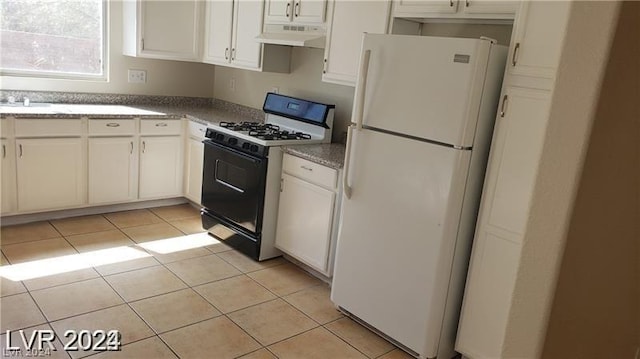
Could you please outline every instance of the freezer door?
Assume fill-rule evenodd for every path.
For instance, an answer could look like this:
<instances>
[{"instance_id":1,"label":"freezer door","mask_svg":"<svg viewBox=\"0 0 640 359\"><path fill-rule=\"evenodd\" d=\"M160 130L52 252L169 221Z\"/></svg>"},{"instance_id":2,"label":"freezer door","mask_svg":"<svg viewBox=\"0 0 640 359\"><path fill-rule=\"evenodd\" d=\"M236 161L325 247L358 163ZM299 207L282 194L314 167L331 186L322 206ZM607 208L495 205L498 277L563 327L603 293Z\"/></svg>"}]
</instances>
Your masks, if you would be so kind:
<instances>
[{"instance_id":1,"label":"freezer door","mask_svg":"<svg viewBox=\"0 0 640 359\"><path fill-rule=\"evenodd\" d=\"M348 181L352 189L351 198L342 197L342 220L339 233L331 297L335 303L416 352L431 357L436 357L452 263L471 152L432 144L368 130L353 132Z\"/></svg>"},{"instance_id":2,"label":"freezer door","mask_svg":"<svg viewBox=\"0 0 640 359\"><path fill-rule=\"evenodd\" d=\"M355 104L353 118L358 118L358 111L362 111L363 125L414 136L453 145L468 147L472 145L475 131L491 44L489 40L418 36L365 34L363 38L361 65L355 98L365 95L362 108ZM369 50L371 55L367 64L365 54Z\"/></svg>"}]
</instances>

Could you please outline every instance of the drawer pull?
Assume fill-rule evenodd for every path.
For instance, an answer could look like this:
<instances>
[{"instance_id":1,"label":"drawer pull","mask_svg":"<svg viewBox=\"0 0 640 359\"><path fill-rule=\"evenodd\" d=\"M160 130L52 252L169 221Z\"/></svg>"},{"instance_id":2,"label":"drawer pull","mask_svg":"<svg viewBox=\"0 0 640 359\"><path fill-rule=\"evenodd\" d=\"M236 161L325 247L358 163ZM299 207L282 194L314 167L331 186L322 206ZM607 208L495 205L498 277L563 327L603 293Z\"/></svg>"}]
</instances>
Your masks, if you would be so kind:
<instances>
[{"instance_id":1,"label":"drawer pull","mask_svg":"<svg viewBox=\"0 0 640 359\"><path fill-rule=\"evenodd\" d=\"M106 126L109 127L118 127L121 125L118 123L107 123Z\"/></svg>"},{"instance_id":2,"label":"drawer pull","mask_svg":"<svg viewBox=\"0 0 640 359\"><path fill-rule=\"evenodd\" d=\"M134 144L132 140L130 143L131 147L130 150L130 154L133 154Z\"/></svg>"},{"instance_id":3,"label":"drawer pull","mask_svg":"<svg viewBox=\"0 0 640 359\"><path fill-rule=\"evenodd\" d=\"M166 127L169 125L166 123L158 123L154 125L157 127Z\"/></svg>"},{"instance_id":4,"label":"drawer pull","mask_svg":"<svg viewBox=\"0 0 640 359\"><path fill-rule=\"evenodd\" d=\"M144 140L142 143L142 152L144 155L146 148L146 143Z\"/></svg>"},{"instance_id":5,"label":"drawer pull","mask_svg":"<svg viewBox=\"0 0 640 359\"><path fill-rule=\"evenodd\" d=\"M303 165L301 165L301 168L308 171L313 171L313 168L308 167Z\"/></svg>"},{"instance_id":6,"label":"drawer pull","mask_svg":"<svg viewBox=\"0 0 640 359\"><path fill-rule=\"evenodd\" d=\"M22 158L23 156L23 149L22 144L19 144L19 157Z\"/></svg>"},{"instance_id":7,"label":"drawer pull","mask_svg":"<svg viewBox=\"0 0 640 359\"><path fill-rule=\"evenodd\" d=\"M5 158L6 158L6 146L4 143L2 146L2 157Z\"/></svg>"},{"instance_id":8,"label":"drawer pull","mask_svg":"<svg viewBox=\"0 0 640 359\"><path fill-rule=\"evenodd\" d=\"M505 117L507 106L508 100L508 96L506 93L503 97L501 109L500 113L500 117L503 118Z\"/></svg>"}]
</instances>

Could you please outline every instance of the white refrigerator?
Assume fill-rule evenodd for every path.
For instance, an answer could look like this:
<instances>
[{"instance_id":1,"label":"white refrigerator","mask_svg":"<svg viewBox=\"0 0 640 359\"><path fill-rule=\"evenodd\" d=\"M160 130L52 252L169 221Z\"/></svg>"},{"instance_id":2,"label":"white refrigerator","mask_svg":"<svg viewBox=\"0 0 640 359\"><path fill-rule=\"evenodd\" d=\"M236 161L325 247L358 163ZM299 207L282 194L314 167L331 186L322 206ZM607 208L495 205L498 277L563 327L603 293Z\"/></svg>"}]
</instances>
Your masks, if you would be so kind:
<instances>
[{"instance_id":1,"label":"white refrigerator","mask_svg":"<svg viewBox=\"0 0 640 359\"><path fill-rule=\"evenodd\" d=\"M482 185L508 48L486 38L478 39L364 34L359 74L354 99L353 122L349 128L344 173L344 190L331 296L332 300L343 312L386 337L413 355L422 358L450 358L454 356L454 341Z\"/></svg>"}]
</instances>

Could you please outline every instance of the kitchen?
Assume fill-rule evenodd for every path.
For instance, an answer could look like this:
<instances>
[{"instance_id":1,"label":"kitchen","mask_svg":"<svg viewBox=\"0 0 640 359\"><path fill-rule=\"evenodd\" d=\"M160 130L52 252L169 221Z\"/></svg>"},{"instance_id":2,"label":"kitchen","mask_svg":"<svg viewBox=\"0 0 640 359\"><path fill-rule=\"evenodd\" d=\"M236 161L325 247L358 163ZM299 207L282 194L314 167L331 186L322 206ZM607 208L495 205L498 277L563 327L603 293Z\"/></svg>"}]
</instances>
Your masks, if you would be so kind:
<instances>
[{"instance_id":1,"label":"kitchen","mask_svg":"<svg viewBox=\"0 0 640 359\"><path fill-rule=\"evenodd\" d=\"M546 136L544 150L541 154L537 177L542 183L537 184L531 207L526 235L535 235L536 241L526 241L521 257L525 262L520 263L517 285L513 283L513 299L503 324L511 327L472 333L478 338L483 334L503 337L478 339L495 346L486 350L507 350L500 354L483 356L522 357L540 356L544 339L547 316L540 314L550 312L559 262L572 203L572 192L579 178L580 154L586 144L585 139L589 124L578 118L591 118L588 111L592 107L580 105L597 102L597 76L607 58L607 46L615 28L616 5L575 3L571 14L576 17L567 31L567 37L571 36L570 51L563 50L559 66L562 70L555 82L554 99L563 94L572 108L552 107L550 121L554 119L554 111L562 111L562 117L576 119L575 128L562 127L564 121L548 123L556 130ZM349 120L353 101L353 88L322 82L323 49L293 48L291 60L292 74L259 73L219 66L214 66L125 57L120 55L119 31L122 27L122 19L118 18L120 3L110 3L111 18L110 82L98 84L82 81L40 80L33 78L2 76L2 90L95 92L178 96L213 97L257 109L262 107L265 93L278 86L280 93L336 105L336 130L333 134L334 142L340 142ZM144 85L129 85L124 75L130 67L147 69L148 82ZM585 334L621 336L622 328L604 333L594 327L584 326ZM627 281L608 281L602 278L600 286L610 285L615 290L622 290ZM562 344L562 324L554 322L552 317L550 326ZM636 247L631 246L630 250L613 249L609 251L619 250L629 263ZM604 269L616 271L616 276L629 275L625 268L607 267L603 262ZM580 57L583 46L589 46L594 58ZM624 222L624 218L617 220L629 231L635 230L631 222ZM635 15L633 5L624 3L628 16ZM625 131L616 130L631 136L635 125L629 124ZM626 178L637 178L637 173L626 168ZM576 229L589 225L579 221L571 227ZM633 61L633 57L619 56L618 61ZM593 340L587 342L595 348L589 353L596 353L597 343ZM599 24L597 32L586 25ZM444 25L430 31L447 31ZM575 86L576 77L583 81L582 86ZM616 179L606 178L604 183L615 183ZM540 261L540 252L543 248L546 255ZM555 176L543 177L543 170ZM569 110L586 112L579 116ZM629 84L627 92L634 90L633 84ZM516 299L527 294L528 300ZM571 313L571 306L561 308ZM584 318L578 313L573 313L573 317ZM629 25L621 20L617 26ZM532 299L527 293L537 293ZM625 211L630 217L634 211ZM630 234L623 230L621 236ZM617 194L616 198L627 198ZM566 141L567 137L576 141Z\"/></svg>"}]
</instances>

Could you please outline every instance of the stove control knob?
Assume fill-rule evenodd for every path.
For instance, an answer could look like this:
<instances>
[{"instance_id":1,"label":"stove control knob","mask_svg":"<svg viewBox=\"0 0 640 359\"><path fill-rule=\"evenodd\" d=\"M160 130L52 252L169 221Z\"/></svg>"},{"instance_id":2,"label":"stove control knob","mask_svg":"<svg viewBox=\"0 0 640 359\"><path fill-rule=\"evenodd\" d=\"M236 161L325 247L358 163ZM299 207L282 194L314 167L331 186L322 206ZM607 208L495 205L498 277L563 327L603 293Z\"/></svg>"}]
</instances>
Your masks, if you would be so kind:
<instances>
[{"instance_id":1,"label":"stove control knob","mask_svg":"<svg viewBox=\"0 0 640 359\"><path fill-rule=\"evenodd\" d=\"M258 150L258 146L254 144L250 146L250 151L255 152L259 151Z\"/></svg>"},{"instance_id":2,"label":"stove control knob","mask_svg":"<svg viewBox=\"0 0 640 359\"><path fill-rule=\"evenodd\" d=\"M215 135L215 139L221 141L224 139L224 135L220 133L216 133Z\"/></svg>"},{"instance_id":3,"label":"stove control knob","mask_svg":"<svg viewBox=\"0 0 640 359\"><path fill-rule=\"evenodd\" d=\"M250 143L246 142L242 144L242 148L246 150L250 148Z\"/></svg>"},{"instance_id":4,"label":"stove control knob","mask_svg":"<svg viewBox=\"0 0 640 359\"><path fill-rule=\"evenodd\" d=\"M232 145L236 145L238 143L238 139L236 138L229 138L228 141L229 144Z\"/></svg>"}]
</instances>

